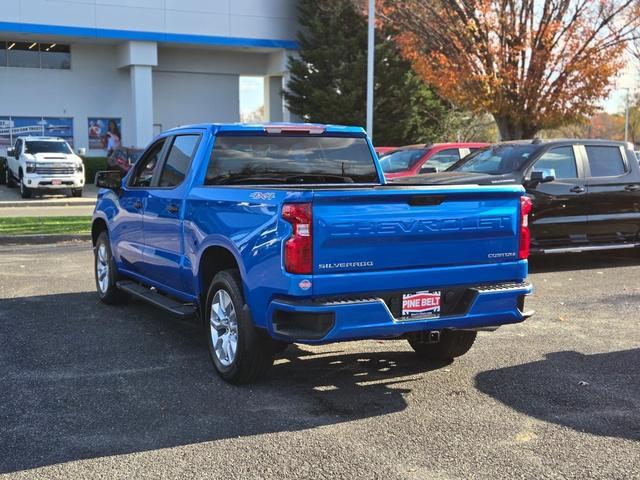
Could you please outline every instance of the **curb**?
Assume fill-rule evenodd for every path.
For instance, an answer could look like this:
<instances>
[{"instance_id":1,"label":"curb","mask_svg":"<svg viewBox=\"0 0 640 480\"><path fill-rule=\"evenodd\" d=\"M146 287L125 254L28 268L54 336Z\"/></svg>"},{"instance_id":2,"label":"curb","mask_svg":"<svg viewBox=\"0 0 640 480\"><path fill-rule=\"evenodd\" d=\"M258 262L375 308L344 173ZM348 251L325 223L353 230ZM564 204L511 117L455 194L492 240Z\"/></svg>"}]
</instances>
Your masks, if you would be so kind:
<instances>
[{"instance_id":1,"label":"curb","mask_svg":"<svg viewBox=\"0 0 640 480\"><path fill-rule=\"evenodd\" d=\"M43 207L50 207L73 206L95 206L97 200L90 200L71 202L63 200L44 201L40 202L36 201L0 201L0 208L30 207L34 207L38 208Z\"/></svg>"},{"instance_id":2,"label":"curb","mask_svg":"<svg viewBox=\"0 0 640 480\"><path fill-rule=\"evenodd\" d=\"M37 235L39 234L31 235L17 235L13 236L9 235L0 235L0 245L35 245L59 243L73 241L84 241L91 240L91 233L85 234L59 234Z\"/></svg>"}]
</instances>

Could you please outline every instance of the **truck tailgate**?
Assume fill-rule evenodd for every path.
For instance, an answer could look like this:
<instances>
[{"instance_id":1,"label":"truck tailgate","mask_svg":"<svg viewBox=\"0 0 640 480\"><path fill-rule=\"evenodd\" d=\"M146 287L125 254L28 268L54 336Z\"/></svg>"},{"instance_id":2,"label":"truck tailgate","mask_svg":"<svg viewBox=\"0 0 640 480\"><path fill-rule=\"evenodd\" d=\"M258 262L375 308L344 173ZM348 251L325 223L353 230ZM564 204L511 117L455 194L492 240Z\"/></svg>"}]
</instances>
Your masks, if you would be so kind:
<instances>
[{"instance_id":1,"label":"truck tailgate","mask_svg":"<svg viewBox=\"0 0 640 480\"><path fill-rule=\"evenodd\" d=\"M316 190L313 197L313 241L314 275L372 271L420 269L432 267L463 266L518 261L520 195L525 191L517 185L480 187L475 186L399 187L386 186L356 190Z\"/></svg>"}]
</instances>

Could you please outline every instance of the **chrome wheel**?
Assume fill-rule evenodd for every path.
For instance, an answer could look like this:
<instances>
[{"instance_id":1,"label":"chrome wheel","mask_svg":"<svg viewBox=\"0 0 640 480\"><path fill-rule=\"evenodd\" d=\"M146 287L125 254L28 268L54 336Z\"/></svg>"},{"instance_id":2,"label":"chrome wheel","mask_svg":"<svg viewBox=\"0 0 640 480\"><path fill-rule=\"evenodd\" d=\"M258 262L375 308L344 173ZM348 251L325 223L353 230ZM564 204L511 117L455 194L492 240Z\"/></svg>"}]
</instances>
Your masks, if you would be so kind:
<instances>
[{"instance_id":1,"label":"chrome wheel","mask_svg":"<svg viewBox=\"0 0 640 480\"><path fill-rule=\"evenodd\" d=\"M210 322L210 332L214 352L220 364L226 367L232 364L235 358L236 354L238 339L238 328L236 312L233 302L228 292L221 289L216 292L211 303Z\"/></svg>"},{"instance_id":2,"label":"chrome wheel","mask_svg":"<svg viewBox=\"0 0 640 480\"><path fill-rule=\"evenodd\" d=\"M106 293L109 285L109 261L106 246L103 242L97 247L96 265L98 284L101 293L104 294Z\"/></svg>"}]
</instances>

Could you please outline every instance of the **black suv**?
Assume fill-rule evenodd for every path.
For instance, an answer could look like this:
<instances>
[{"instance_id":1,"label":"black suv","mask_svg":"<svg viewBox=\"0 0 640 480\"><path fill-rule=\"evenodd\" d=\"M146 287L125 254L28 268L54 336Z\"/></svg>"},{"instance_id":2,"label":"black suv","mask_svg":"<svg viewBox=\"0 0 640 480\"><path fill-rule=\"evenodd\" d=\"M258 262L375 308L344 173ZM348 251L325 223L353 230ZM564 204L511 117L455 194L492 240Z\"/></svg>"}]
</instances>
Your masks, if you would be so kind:
<instances>
[{"instance_id":1,"label":"black suv","mask_svg":"<svg viewBox=\"0 0 640 480\"><path fill-rule=\"evenodd\" d=\"M537 140L532 140L500 143L474 153L457 162L444 172L399 179L391 183L416 184L498 184L521 183L534 203L530 217L532 253L553 253L640 247L640 166L631 145L621 142L598 140Z\"/></svg>"}]
</instances>

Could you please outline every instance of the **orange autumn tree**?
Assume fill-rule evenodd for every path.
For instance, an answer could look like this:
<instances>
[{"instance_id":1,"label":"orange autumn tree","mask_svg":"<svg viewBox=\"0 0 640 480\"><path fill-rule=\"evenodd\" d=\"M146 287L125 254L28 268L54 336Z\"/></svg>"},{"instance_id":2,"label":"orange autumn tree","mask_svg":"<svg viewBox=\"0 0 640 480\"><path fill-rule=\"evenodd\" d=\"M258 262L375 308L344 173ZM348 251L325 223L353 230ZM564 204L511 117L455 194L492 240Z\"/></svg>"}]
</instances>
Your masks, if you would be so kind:
<instances>
[{"instance_id":1,"label":"orange autumn tree","mask_svg":"<svg viewBox=\"0 0 640 480\"><path fill-rule=\"evenodd\" d=\"M612 78L624 66L623 52L626 44L634 38L638 22L637 1L603 0L382 0L379 12L382 19L392 24L400 33L397 40L404 55L411 60L418 74L443 97L463 108L492 113L503 139L532 138L539 130L582 121L596 112L599 103L609 92Z\"/></svg>"}]
</instances>

